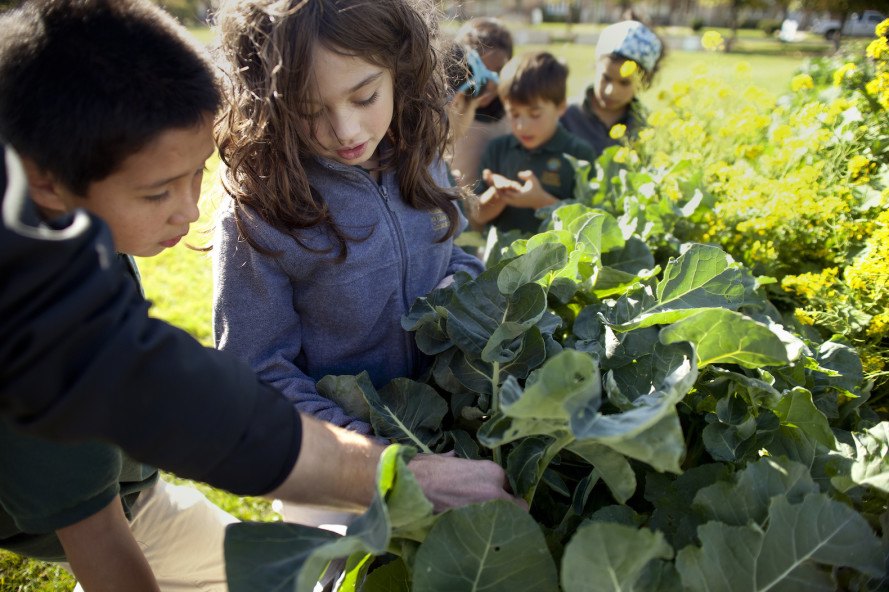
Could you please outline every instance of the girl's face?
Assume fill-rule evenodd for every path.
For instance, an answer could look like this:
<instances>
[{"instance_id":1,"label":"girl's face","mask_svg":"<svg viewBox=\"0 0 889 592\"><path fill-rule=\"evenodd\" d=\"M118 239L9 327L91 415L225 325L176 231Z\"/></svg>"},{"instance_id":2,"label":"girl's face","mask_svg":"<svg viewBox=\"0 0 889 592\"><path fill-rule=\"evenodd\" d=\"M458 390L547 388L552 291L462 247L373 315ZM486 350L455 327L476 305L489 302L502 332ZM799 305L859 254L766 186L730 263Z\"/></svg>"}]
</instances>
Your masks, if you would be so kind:
<instances>
[{"instance_id":1,"label":"girl's face","mask_svg":"<svg viewBox=\"0 0 889 592\"><path fill-rule=\"evenodd\" d=\"M633 77L623 77L620 73L621 67L625 60L621 59L614 59L609 56L603 56L597 61L597 65L594 84L594 99L597 107L601 110L609 113L622 114L635 96L635 83Z\"/></svg>"},{"instance_id":2,"label":"girl's face","mask_svg":"<svg viewBox=\"0 0 889 592\"><path fill-rule=\"evenodd\" d=\"M388 69L373 64L358 57L344 56L320 46L316 49L313 73L317 85L315 98L310 108L314 115L312 132L319 145L319 156L345 164L372 168L378 164L377 147L388 130L392 119L394 107L394 92L392 75Z\"/></svg>"}]
</instances>

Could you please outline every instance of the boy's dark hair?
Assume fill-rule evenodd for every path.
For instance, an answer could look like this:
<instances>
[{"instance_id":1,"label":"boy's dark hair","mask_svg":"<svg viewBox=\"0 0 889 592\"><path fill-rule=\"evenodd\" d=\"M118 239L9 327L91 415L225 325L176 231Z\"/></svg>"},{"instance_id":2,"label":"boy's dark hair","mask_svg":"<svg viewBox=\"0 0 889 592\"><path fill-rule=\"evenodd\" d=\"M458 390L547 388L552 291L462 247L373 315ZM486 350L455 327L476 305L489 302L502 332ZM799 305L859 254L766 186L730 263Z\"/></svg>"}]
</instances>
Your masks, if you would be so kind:
<instances>
[{"instance_id":1,"label":"boy's dark hair","mask_svg":"<svg viewBox=\"0 0 889 592\"><path fill-rule=\"evenodd\" d=\"M531 104L538 100L545 100L560 105L566 101L567 87L568 67L549 52L532 52L512 59L504 67L501 73L498 88L498 93L502 99L525 104Z\"/></svg>"},{"instance_id":2,"label":"boy's dark hair","mask_svg":"<svg viewBox=\"0 0 889 592\"><path fill-rule=\"evenodd\" d=\"M491 50L503 50L510 59L513 55L513 42L512 35L499 19L488 17L479 17L466 22L456 33L456 41L478 51L482 55Z\"/></svg>"},{"instance_id":3,"label":"boy's dark hair","mask_svg":"<svg viewBox=\"0 0 889 592\"><path fill-rule=\"evenodd\" d=\"M122 162L166 130L191 127L218 110L222 99L212 65L188 34L172 17L146 0L33 0L0 16L0 133L14 148L77 195L84 195L92 182L102 180L115 171Z\"/></svg>"}]
</instances>

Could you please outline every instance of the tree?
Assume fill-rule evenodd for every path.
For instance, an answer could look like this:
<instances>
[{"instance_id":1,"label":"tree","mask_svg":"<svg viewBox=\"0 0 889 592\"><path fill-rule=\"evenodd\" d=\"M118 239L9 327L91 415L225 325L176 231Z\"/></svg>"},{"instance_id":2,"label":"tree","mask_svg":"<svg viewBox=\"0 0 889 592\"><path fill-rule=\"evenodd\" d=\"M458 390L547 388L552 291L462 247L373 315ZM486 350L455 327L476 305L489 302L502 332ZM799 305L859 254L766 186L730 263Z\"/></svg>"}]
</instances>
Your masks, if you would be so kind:
<instances>
[{"instance_id":1,"label":"tree","mask_svg":"<svg viewBox=\"0 0 889 592\"><path fill-rule=\"evenodd\" d=\"M730 12L730 26L732 33L730 37L725 43L725 51L730 52L737 39L737 33L740 23L740 13L743 8L759 8L767 5L766 0L704 0L703 4L717 5L718 6L723 5L727 6Z\"/></svg>"}]
</instances>

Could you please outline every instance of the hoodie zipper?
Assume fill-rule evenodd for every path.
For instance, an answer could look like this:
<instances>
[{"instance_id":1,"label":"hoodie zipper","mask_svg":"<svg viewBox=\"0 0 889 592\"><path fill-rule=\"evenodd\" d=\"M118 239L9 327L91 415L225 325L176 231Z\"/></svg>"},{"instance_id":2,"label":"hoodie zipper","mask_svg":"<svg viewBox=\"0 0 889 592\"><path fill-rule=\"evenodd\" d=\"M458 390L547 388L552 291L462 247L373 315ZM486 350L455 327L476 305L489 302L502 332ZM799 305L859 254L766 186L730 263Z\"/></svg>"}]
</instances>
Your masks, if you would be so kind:
<instances>
[{"instance_id":1,"label":"hoodie zipper","mask_svg":"<svg viewBox=\"0 0 889 592\"><path fill-rule=\"evenodd\" d=\"M402 274L401 283L401 292L404 315L410 311L410 305L407 293L407 279L408 267L407 262L406 243L401 225L390 201L390 196L384 184L375 182L368 172L358 171L375 186L384 203L388 215L394 228L399 248L399 260ZM416 346L413 338L410 333L405 331L405 340L408 359L408 366L411 370L411 376L415 377L418 373L418 361L414 351Z\"/></svg>"}]
</instances>

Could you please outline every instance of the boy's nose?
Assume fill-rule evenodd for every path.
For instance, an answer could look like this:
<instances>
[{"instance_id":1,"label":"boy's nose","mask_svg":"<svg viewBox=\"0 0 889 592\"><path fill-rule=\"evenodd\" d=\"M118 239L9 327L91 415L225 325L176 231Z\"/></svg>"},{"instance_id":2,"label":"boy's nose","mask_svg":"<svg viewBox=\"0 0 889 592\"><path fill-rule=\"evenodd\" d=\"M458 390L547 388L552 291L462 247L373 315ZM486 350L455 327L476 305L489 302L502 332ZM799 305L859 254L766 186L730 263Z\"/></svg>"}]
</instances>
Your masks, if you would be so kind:
<instances>
[{"instance_id":1,"label":"boy's nose","mask_svg":"<svg viewBox=\"0 0 889 592\"><path fill-rule=\"evenodd\" d=\"M198 204L200 193L199 188L197 191L191 190L185 193L179 201L179 205L171 217L171 223L176 224L189 224L198 220L200 216L200 212Z\"/></svg>"}]
</instances>

